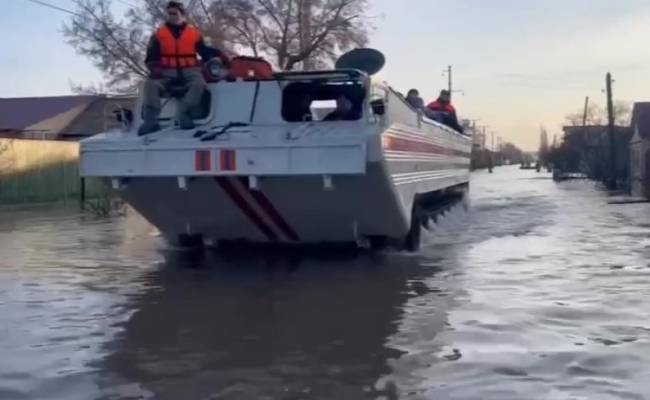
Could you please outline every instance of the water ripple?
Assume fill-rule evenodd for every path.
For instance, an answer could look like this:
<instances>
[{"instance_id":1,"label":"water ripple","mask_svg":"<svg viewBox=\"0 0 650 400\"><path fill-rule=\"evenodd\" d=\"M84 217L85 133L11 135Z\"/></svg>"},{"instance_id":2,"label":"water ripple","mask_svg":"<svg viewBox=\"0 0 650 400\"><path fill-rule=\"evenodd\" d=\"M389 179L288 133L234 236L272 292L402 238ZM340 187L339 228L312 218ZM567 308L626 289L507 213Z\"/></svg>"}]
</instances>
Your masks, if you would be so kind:
<instances>
[{"instance_id":1,"label":"water ripple","mask_svg":"<svg viewBox=\"0 0 650 400\"><path fill-rule=\"evenodd\" d=\"M607 194L584 182L555 183L528 171L497 169L494 174L474 174L468 210L460 204L440 219L427 236L421 254L364 254L348 259L330 254L283 255L259 253L215 254L186 258L168 250L147 224L136 215L108 220L90 218L73 209L44 207L0 210L0 399L365 399L645 399L650 392L650 262L650 206L642 204L609 206Z\"/></svg>"}]
</instances>

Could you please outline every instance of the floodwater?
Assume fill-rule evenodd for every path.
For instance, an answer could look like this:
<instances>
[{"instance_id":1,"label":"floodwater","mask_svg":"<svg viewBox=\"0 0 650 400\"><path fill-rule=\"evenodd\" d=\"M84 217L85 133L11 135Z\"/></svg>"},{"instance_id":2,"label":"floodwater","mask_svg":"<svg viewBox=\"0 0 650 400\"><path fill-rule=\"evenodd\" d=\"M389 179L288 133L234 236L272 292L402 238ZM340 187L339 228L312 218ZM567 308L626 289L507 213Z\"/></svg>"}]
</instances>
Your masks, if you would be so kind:
<instances>
[{"instance_id":1,"label":"floodwater","mask_svg":"<svg viewBox=\"0 0 650 400\"><path fill-rule=\"evenodd\" d=\"M202 258L184 257L168 249L145 223L132 216L101 219L81 215L73 209L0 209L0 399L559 399L650 399L650 204L608 205L612 197L585 180L555 184L547 175L505 167L492 174L481 172L474 174L468 209L459 205L436 224L420 254L361 254L354 258L329 254L207 254Z\"/></svg>"}]
</instances>

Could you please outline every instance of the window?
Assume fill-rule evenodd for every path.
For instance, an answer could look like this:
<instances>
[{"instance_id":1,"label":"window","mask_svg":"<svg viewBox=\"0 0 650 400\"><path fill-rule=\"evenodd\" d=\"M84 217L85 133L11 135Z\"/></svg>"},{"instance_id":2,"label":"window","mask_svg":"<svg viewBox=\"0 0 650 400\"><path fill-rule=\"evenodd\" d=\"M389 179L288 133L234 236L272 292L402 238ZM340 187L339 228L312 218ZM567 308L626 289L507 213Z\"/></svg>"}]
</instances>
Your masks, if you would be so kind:
<instances>
[{"instance_id":1,"label":"window","mask_svg":"<svg viewBox=\"0 0 650 400\"><path fill-rule=\"evenodd\" d=\"M359 120L363 113L363 103L365 96L365 88L360 82L296 82L288 85L283 91L282 108L282 114L284 119L289 122L316 121L346 121Z\"/></svg>"}]
</instances>

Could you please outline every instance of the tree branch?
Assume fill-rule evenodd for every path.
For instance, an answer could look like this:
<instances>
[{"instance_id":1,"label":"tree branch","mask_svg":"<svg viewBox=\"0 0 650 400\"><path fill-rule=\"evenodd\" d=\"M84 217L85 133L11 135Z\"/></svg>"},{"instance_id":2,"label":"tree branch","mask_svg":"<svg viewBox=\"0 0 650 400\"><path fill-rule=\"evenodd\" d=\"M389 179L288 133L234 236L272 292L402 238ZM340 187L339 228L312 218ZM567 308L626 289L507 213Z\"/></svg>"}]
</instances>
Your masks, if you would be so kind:
<instances>
[{"instance_id":1,"label":"tree branch","mask_svg":"<svg viewBox=\"0 0 650 400\"><path fill-rule=\"evenodd\" d=\"M142 75L146 75L147 71L142 67L138 61L133 58L131 54L123 45L114 35L111 28L101 19L95 14L91 8L79 0L75 0L75 4L76 4L95 19L98 22L103 26L106 33L114 42L122 52L122 56L126 58L127 62L134 71ZM105 13L106 11L104 8L103 10Z\"/></svg>"},{"instance_id":2,"label":"tree branch","mask_svg":"<svg viewBox=\"0 0 650 400\"><path fill-rule=\"evenodd\" d=\"M257 3L261 5L266 11L269 15L276 23L277 24L279 29L282 30L283 26L279 18L276 14L276 13L273 9L273 7L268 4L265 0L257 0Z\"/></svg>"}]
</instances>

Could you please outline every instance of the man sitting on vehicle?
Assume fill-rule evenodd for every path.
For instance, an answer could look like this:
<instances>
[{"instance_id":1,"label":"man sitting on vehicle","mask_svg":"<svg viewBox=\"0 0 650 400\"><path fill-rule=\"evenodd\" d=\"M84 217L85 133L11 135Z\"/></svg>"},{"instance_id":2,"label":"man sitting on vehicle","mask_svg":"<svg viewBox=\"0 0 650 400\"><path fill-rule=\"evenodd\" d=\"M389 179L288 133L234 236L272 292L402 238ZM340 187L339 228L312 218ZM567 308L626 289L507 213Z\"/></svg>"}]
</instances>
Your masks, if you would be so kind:
<instances>
[{"instance_id":1,"label":"man sitting on vehicle","mask_svg":"<svg viewBox=\"0 0 650 400\"><path fill-rule=\"evenodd\" d=\"M426 113L427 117L442 123L462 133L463 129L458 122L456 111L450 100L451 96L449 90L442 90L437 100L431 103L427 106Z\"/></svg>"},{"instance_id":2,"label":"man sitting on vehicle","mask_svg":"<svg viewBox=\"0 0 650 400\"><path fill-rule=\"evenodd\" d=\"M417 110L424 110L424 102L422 98L420 97L419 92L417 89L410 89L407 94L407 95L405 99L410 106Z\"/></svg>"},{"instance_id":3,"label":"man sitting on vehicle","mask_svg":"<svg viewBox=\"0 0 650 400\"><path fill-rule=\"evenodd\" d=\"M171 1L166 5L167 17L167 22L154 33L148 45L145 62L151 74L144 85L143 115L144 122L138 131L139 135L145 135L159 130L158 118L161 110L161 94L170 91L170 86L181 86L185 93L178 103L179 122L181 129L191 129L195 127L190 111L199 105L206 86L197 56L198 54L204 62L219 56L223 61L227 62L225 55L217 49L207 46L197 28L186 23L184 5L176 1Z\"/></svg>"},{"instance_id":4,"label":"man sitting on vehicle","mask_svg":"<svg viewBox=\"0 0 650 400\"><path fill-rule=\"evenodd\" d=\"M323 120L324 121L356 120L358 117L354 111L354 105L352 101L345 95L342 94L337 97L336 102L336 109L327 115Z\"/></svg>"}]
</instances>

